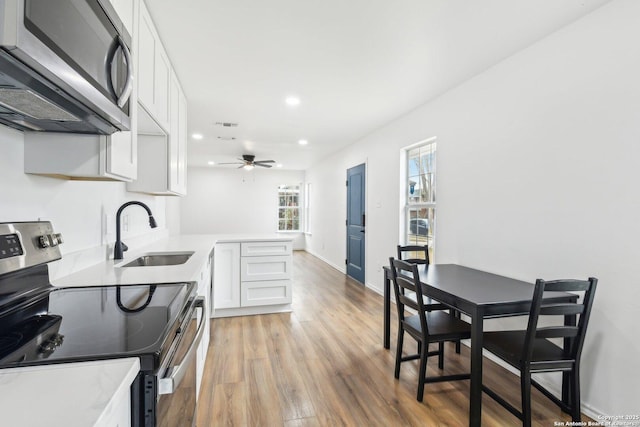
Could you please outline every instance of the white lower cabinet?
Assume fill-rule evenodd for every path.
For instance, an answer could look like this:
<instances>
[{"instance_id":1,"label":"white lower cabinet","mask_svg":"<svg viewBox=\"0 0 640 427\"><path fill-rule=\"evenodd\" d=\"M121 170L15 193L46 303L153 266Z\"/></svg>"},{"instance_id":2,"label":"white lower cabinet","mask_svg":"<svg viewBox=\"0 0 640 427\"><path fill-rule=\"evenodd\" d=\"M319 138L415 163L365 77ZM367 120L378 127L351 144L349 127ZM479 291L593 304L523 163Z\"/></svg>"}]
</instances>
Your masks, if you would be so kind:
<instances>
[{"instance_id":1,"label":"white lower cabinet","mask_svg":"<svg viewBox=\"0 0 640 427\"><path fill-rule=\"evenodd\" d=\"M215 309L234 308L240 307L240 243L221 243L215 245L214 254L214 288L213 297Z\"/></svg>"},{"instance_id":2,"label":"white lower cabinet","mask_svg":"<svg viewBox=\"0 0 640 427\"><path fill-rule=\"evenodd\" d=\"M216 245L214 268L214 311L213 316L217 317L285 311L292 300L292 246L291 241L264 241L254 242L248 241L239 243L222 243Z\"/></svg>"},{"instance_id":3,"label":"white lower cabinet","mask_svg":"<svg viewBox=\"0 0 640 427\"><path fill-rule=\"evenodd\" d=\"M197 398L199 394L206 361L207 353L210 341L210 326L209 315L210 311L211 271L211 258L209 258L202 269L200 273L198 284L198 295L205 298L205 305L203 313L205 325L204 333L196 354L196 370L197 374L196 379Z\"/></svg>"}]
</instances>

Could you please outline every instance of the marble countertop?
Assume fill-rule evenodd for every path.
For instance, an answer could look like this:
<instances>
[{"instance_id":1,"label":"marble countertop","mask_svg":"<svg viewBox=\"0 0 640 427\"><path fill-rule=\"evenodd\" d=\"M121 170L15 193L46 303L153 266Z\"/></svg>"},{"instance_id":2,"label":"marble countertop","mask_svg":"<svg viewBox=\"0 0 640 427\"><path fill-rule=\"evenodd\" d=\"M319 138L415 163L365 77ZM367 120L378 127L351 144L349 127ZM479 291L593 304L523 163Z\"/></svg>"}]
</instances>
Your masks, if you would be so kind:
<instances>
[{"instance_id":1,"label":"marble countertop","mask_svg":"<svg viewBox=\"0 0 640 427\"><path fill-rule=\"evenodd\" d=\"M117 410L117 404L124 399L128 399L131 384L136 377L140 368L138 358L113 359L112 360L5 369L0 370L0 414L2 414L2 425L26 427L46 426L51 427L114 427L107 424L112 413Z\"/></svg>"}]
</instances>

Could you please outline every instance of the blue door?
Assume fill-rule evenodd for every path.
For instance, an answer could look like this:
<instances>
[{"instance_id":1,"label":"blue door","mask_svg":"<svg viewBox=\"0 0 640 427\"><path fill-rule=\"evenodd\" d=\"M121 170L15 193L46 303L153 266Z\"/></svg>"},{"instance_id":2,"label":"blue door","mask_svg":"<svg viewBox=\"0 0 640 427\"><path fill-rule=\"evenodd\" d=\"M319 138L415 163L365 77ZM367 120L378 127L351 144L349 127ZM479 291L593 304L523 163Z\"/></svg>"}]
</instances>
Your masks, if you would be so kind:
<instances>
[{"instance_id":1,"label":"blue door","mask_svg":"<svg viewBox=\"0 0 640 427\"><path fill-rule=\"evenodd\" d=\"M346 260L347 270L347 274L361 283L365 283L365 163L347 170L347 219L346 223L347 229L347 256Z\"/></svg>"}]
</instances>

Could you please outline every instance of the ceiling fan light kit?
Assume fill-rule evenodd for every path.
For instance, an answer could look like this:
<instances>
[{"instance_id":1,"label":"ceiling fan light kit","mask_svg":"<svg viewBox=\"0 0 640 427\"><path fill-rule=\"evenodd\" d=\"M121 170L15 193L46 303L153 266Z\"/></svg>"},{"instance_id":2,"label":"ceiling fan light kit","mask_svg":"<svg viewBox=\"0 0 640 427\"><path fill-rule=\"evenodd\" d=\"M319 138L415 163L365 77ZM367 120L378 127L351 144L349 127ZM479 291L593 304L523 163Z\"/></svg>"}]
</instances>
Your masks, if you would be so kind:
<instances>
[{"instance_id":1,"label":"ceiling fan light kit","mask_svg":"<svg viewBox=\"0 0 640 427\"><path fill-rule=\"evenodd\" d=\"M237 159L241 162L219 163L221 165L241 165L237 168L242 168L249 171L253 169L254 167L259 166L257 167L271 168L273 163L276 161L272 160L255 160L255 155L245 154L241 156L243 157Z\"/></svg>"}]
</instances>

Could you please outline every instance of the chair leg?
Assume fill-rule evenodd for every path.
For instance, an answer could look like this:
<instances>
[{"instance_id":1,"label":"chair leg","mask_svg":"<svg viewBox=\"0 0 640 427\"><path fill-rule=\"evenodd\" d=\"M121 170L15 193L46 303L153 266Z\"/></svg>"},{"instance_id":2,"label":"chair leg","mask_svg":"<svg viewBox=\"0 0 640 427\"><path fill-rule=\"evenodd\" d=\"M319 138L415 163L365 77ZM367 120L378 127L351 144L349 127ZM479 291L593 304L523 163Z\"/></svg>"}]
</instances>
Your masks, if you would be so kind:
<instances>
[{"instance_id":1,"label":"chair leg","mask_svg":"<svg viewBox=\"0 0 640 427\"><path fill-rule=\"evenodd\" d=\"M571 387L570 393L571 409L571 414L573 422L581 422L581 418L580 391L580 382L579 367L575 366L570 375Z\"/></svg>"},{"instance_id":2,"label":"chair leg","mask_svg":"<svg viewBox=\"0 0 640 427\"><path fill-rule=\"evenodd\" d=\"M419 380L417 394L417 400L421 402L423 401L424 389L426 376L426 372L428 356L427 357L428 351L428 343L424 343L421 347L420 357L419 376Z\"/></svg>"},{"instance_id":3,"label":"chair leg","mask_svg":"<svg viewBox=\"0 0 640 427\"><path fill-rule=\"evenodd\" d=\"M455 350L456 354L460 354L461 350L461 342L462 341L458 340L455 343ZM460 311L456 310L453 310L453 313L456 318L461 319L461 315Z\"/></svg>"},{"instance_id":4,"label":"chair leg","mask_svg":"<svg viewBox=\"0 0 640 427\"><path fill-rule=\"evenodd\" d=\"M523 427L531 427L531 375L530 371L528 367L525 369L521 369L521 393L522 415Z\"/></svg>"},{"instance_id":5,"label":"chair leg","mask_svg":"<svg viewBox=\"0 0 640 427\"><path fill-rule=\"evenodd\" d=\"M404 329L400 326L398 330L397 345L396 351L395 370L394 375L397 380L400 375L400 370L402 353L403 343Z\"/></svg>"},{"instance_id":6,"label":"chair leg","mask_svg":"<svg viewBox=\"0 0 640 427\"><path fill-rule=\"evenodd\" d=\"M438 345L438 368L442 370L444 367L444 342L439 342Z\"/></svg>"}]
</instances>

